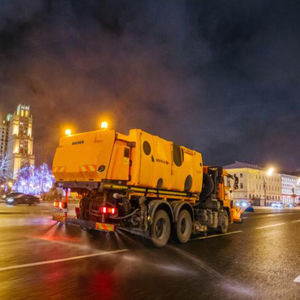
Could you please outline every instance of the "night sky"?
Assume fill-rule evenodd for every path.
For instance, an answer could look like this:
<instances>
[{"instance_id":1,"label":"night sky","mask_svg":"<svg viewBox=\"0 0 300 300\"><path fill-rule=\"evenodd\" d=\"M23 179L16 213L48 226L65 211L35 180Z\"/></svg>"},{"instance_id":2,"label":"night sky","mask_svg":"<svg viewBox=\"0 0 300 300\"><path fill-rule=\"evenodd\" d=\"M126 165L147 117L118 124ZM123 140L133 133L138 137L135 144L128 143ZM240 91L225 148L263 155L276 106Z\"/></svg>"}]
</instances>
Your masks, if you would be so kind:
<instances>
[{"instance_id":1,"label":"night sky","mask_svg":"<svg viewBox=\"0 0 300 300\"><path fill-rule=\"evenodd\" d=\"M271 163L282 169L293 170L300 166L300 1L227 0L177 1L173 0L101 1L0 0L0 111L1 117L15 109L18 103L31 104L34 120L35 152L38 164L44 161L50 163L64 125L72 124L78 132L98 128L101 118L112 118L117 130L125 133L131 128L140 128L202 152L205 163L222 165L231 163L237 160L264 165Z\"/></svg>"}]
</instances>

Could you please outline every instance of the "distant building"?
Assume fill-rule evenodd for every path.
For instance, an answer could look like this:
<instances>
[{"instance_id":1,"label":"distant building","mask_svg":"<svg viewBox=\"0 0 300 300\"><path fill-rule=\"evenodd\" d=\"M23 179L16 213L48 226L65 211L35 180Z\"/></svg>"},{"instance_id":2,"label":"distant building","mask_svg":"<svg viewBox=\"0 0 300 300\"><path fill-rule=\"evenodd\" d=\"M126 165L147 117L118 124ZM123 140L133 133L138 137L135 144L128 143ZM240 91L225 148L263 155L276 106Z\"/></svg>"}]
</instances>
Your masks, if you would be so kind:
<instances>
[{"instance_id":1,"label":"distant building","mask_svg":"<svg viewBox=\"0 0 300 300\"><path fill-rule=\"evenodd\" d=\"M233 200L244 200L242 199L250 200L256 205L264 205L266 201L266 205L270 205L272 202L281 201L282 186L281 183L281 175L276 173L269 176L267 175L265 170L259 166L247 163L241 162L236 161L234 164L223 166L230 174L238 176L239 181L239 185L237 190L233 190Z\"/></svg>"},{"instance_id":2,"label":"distant building","mask_svg":"<svg viewBox=\"0 0 300 300\"><path fill-rule=\"evenodd\" d=\"M285 174L281 174L282 184L282 202L288 204L292 203L290 204L299 203L300 201L300 181L299 177L291 175Z\"/></svg>"},{"instance_id":3,"label":"distant building","mask_svg":"<svg viewBox=\"0 0 300 300\"><path fill-rule=\"evenodd\" d=\"M0 159L4 159L5 156L7 152L8 133L8 125L6 120L3 120L1 124L0 122Z\"/></svg>"},{"instance_id":4,"label":"distant building","mask_svg":"<svg viewBox=\"0 0 300 300\"><path fill-rule=\"evenodd\" d=\"M14 178L16 178L18 172L23 166L28 165L34 165L35 158L33 154L32 120L32 116L31 114L30 107L25 105L19 104L15 113L7 115L6 120L3 121L0 128L0 137L2 137L2 131L4 139L1 138L0 151L1 149L0 155L7 158L7 169L8 170L4 171Z\"/></svg>"}]
</instances>

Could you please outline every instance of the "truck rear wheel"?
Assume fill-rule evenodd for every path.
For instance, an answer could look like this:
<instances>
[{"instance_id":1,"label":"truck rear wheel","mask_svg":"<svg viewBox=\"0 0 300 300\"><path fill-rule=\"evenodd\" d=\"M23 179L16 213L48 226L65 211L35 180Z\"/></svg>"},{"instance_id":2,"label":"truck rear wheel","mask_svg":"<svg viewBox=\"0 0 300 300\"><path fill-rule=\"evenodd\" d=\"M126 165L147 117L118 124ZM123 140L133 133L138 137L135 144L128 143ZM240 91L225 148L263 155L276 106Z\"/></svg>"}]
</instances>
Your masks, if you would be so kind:
<instances>
[{"instance_id":1,"label":"truck rear wheel","mask_svg":"<svg viewBox=\"0 0 300 300\"><path fill-rule=\"evenodd\" d=\"M226 233L228 231L229 223L229 219L227 211L223 210L224 211L220 212L219 222L218 231L220 233Z\"/></svg>"},{"instance_id":2,"label":"truck rear wheel","mask_svg":"<svg viewBox=\"0 0 300 300\"><path fill-rule=\"evenodd\" d=\"M151 239L154 246L159 247L164 247L167 243L169 239L171 231L171 228L170 219L168 215L164 210L160 209L156 211L153 221L151 225Z\"/></svg>"},{"instance_id":3,"label":"truck rear wheel","mask_svg":"<svg viewBox=\"0 0 300 300\"><path fill-rule=\"evenodd\" d=\"M178 220L175 227L176 227L176 234L177 240L181 243L186 243L190 238L192 231L192 219L190 213L185 209L184 209L180 211L179 215Z\"/></svg>"}]
</instances>

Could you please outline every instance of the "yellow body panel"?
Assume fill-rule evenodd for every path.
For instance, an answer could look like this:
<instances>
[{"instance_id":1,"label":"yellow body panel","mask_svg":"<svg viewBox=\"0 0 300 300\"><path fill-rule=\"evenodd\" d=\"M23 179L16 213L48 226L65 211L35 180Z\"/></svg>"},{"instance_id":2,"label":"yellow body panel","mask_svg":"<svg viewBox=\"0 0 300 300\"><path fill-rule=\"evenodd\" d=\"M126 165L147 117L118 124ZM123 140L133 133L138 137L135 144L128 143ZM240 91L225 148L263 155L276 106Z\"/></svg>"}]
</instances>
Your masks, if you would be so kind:
<instances>
[{"instance_id":1,"label":"yellow body panel","mask_svg":"<svg viewBox=\"0 0 300 300\"><path fill-rule=\"evenodd\" d=\"M107 177L108 178L106 179L127 181L129 178L129 174L130 158L129 153L130 155L130 148L128 147L126 142L118 140L116 140L114 144L112 155L108 171Z\"/></svg>"},{"instance_id":2,"label":"yellow body panel","mask_svg":"<svg viewBox=\"0 0 300 300\"><path fill-rule=\"evenodd\" d=\"M56 181L100 181L106 178L108 169L115 140L115 130L99 130L62 137L55 153L53 164L53 171ZM97 171L100 166L105 166L104 171L100 172Z\"/></svg>"},{"instance_id":3,"label":"yellow body panel","mask_svg":"<svg viewBox=\"0 0 300 300\"><path fill-rule=\"evenodd\" d=\"M199 152L194 151L182 146L177 146L172 142L150 134L138 129L131 129L128 135L117 133L113 130L101 130L84 133L61 138L60 143L56 151L53 164L53 173L57 181L92 181L99 182L103 180L120 180L125 181L127 185L140 187L196 193L201 192L203 175L202 156Z\"/></svg>"},{"instance_id":4,"label":"yellow body panel","mask_svg":"<svg viewBox=\"0 0 300 300\"><path fill-rule=\"evenodd\" d=\"M129 185L180 191L184 191L186 178L190 175L192 179L192 183L191 187L188 191L193 193L201 191L202 187L203 174L202 165L202 155L195 151L188 149L183 146L179 147L181 154L181 165L179 166L174 162L173 147L174 143L153 135L147 133L141 130L135 129L130 131L130 136L134 138L137 146L132 151L132 158L131 179ZM145 151L145 143L149 143L149 153Z\"/></svg>"}]
</instances>

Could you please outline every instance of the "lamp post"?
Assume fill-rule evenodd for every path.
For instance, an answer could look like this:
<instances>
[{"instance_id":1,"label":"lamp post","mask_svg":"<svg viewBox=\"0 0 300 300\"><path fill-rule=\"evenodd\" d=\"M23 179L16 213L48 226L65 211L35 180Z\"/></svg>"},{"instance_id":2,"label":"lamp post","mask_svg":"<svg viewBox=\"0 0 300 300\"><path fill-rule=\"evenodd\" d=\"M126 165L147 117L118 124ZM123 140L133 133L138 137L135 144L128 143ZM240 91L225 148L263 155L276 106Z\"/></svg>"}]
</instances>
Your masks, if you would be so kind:
<instances>
[{"instance_id":1,"label":"lamp post","mask_svg":"<svg viewBox=\"0 0 300 300\"><path fill-rule=\"evenodd\" d=\"M267 206L267 185L266 178L264 175L263 179L264 177L264 186L263 184L264 190L264 206ZM266 175L269 177L274 173L274 169L275 168L271 167L266 171Z\"/></svg>"}]
</instances>

